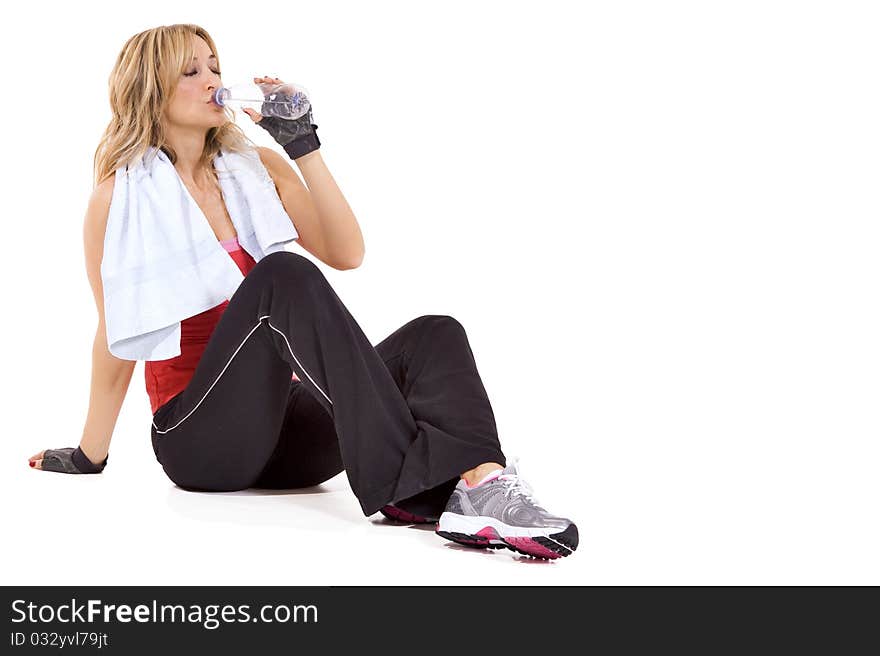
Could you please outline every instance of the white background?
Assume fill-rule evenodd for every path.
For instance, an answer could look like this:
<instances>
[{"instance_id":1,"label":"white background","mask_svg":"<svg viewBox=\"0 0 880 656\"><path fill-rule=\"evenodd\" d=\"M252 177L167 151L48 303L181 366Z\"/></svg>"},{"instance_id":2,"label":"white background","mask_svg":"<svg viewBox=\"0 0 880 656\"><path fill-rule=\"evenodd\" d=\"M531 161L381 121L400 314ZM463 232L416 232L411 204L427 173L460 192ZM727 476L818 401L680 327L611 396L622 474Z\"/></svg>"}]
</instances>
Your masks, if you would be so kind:
<instances>
[{"instance_id":1,"label":"white background","mask_svg":"<svg viewBox=\"0 0 880 656\"><path fill-rule=\"evenodd\" d=\"M880 313L878 309L878 20L870 2L446 2L433 4L404 2L138 3L29 3L9 9L1 33L4 239L3 259L4 432L0 473L5 543L0 572L4 584L878 584L878 410ZM150 409L139 362L114 434L108 467L102 476L72 476L31 470L26 458L41 449L78 445L86 415L96 313L84 266L82 230L96 144L110 116L106 80L126 38L152 26L190 21L206 27L216 41L226 85L267 74L303 84L311 93L324 159L357 216L367 244L363 266L343 273L318 264L373 343L421 314L451 314L464 324L492 404L505 454L519 457L524 476L547 508L577 521L582 545L570 558L540 563L512 553L458 549L428 530L364 517L343 474L314 489L276 493L199 494L176 489L156 462L150 444ZM282 149L242 114L238 121L258 144Z\"/></svg>"}]
</instances>

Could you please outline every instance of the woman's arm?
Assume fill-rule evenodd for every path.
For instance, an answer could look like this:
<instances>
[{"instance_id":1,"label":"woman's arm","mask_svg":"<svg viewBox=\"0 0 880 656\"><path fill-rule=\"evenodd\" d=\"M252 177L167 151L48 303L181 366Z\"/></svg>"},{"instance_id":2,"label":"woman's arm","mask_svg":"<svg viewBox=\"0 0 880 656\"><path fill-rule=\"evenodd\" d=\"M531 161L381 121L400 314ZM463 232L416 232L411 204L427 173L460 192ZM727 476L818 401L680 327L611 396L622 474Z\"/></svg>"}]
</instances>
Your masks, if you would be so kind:
<instances>
[{"instance_id":1,"label":"woman's arm","mask_svg":"<svg viewBox=\"0 0 880 656\"><path fill-rule=\"evenodd\" d=\"M120 360L109 352L104 315L103 288L100 270L103 253L103 244L113 191L114 175L94 187L85 217L83 234L87 275L93 291L98 313L98 326L92 345L92 370L89 408L79 447L45 449L29 457L30 466L43 470L73 474L88 474L101 473L106 465L112 433L134 369L136 361Z\"/></svg>"},{"instance_id":2,"label":"woman's arm","mask_svg":"<svg viewBox=\"0 0 880 656\"><path fill-rule=\"evenodd\" d=\"M93 463L98 464L108 455L112 434L132 377L136 361L121 360L109 354L105 330L102 324L96 333L92 351L92 366L91 383L88 412L79 446L83 452Z\"/></svg>"},{"instance_id":3,"label":"woman's arm","mask_svg":"<svg viewBox=\"0 0 880 656\"><path fill-rule=\"evenodd\" d=\"M111 436L137 362L117 358L109 352L104 315L103 288L100 270L106 226L113 192L114 178L110 177L96 187L89 202L84 223L84 243L87 274L93 293L98 315L98 324L92 348L92 368L90 398L86 421L81 439L80 448L93 463L99 463L108 455Z\"/></svg>"},{"instance_id":4,"label":"woman's arm","mask_svg":"<svg viewBox=\"0 0 880 656\"><path fill-rule=\"evenodd\" d=\"M301 172L319 214L325 242L329 252L334 254L337 260L346 263L348 268L355 268L361 264L365 250L363 236L355 216L325 163L319 150L315 150L294 160Z\"/></svg>"},{"instance_id":5,"label":"woman's arm","mask_svg":"<svg viewBox=\"0 0 880 656\"><path fill-rule=\"evenodd\" d=\"M318 150L313 151L294 160L297 164L308 186L304 184L288 161L274 150L264 147L257 147L261 159L274 181L283 205L300 236L297 240L304 248L326 264L340 270L355 268L361 264L365 250L363 237L357 220Z\"/></svg>"}]
</instances>

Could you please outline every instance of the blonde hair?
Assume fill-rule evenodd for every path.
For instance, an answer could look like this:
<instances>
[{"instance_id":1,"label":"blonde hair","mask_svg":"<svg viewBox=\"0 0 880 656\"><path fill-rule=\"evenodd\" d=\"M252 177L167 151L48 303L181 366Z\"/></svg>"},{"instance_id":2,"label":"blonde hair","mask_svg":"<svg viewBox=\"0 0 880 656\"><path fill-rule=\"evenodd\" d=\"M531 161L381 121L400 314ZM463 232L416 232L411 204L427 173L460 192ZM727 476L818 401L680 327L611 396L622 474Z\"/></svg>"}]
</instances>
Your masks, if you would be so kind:
<instances>
[{"instance_id":1,"label":"blonde hair","mask_svg":"<svg viewBox=\"0 0 880 656\"><path fill-rule=\"evenodd\" d=\"M130 37L121 50L109 78L109 95L112 117L101 138L94 155L94 173L93 182L96 186L115 173L117 168L144 156L151 146L163 150L174 164L178 156L166 141L161 119L180 77L188 67L194 54L194 37L200 37L207 42L220 65L219 54L212 39L205 29L195 24L174 24L152 28ZM224 125L208 129L199 164L213 174L213 160L222 148L236 152L245 152L257 146L233 120L232 109L225 107L224 112L229 120ZM210 179L217 185L216 177L212 175Z\"/></svg>"}]
</instances>

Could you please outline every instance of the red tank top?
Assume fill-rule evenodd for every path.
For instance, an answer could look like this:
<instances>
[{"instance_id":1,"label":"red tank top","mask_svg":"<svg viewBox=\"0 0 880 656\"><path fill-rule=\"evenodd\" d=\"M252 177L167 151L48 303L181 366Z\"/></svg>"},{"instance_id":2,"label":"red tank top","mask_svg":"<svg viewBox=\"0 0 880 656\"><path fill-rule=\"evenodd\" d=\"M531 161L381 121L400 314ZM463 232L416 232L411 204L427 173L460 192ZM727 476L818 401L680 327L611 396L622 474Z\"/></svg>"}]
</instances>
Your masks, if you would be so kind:
<instances>
[{"instance_id":1,"label":"red tank top","mask_svg":"<svg viewBox=\"0 0 880 656\"><path fill-rule=\"evenodd\" d=\"M156 361L145 361L145 380L153 414L165 403L183 390L187 386L205 349L210 337L229 301L227 300L212 308L181 321L180 355L173 358ZM236 238L219 242L236 263L245 277L256 263L249 253L242 249ZM299 380L294 372L291 380Z\"/></svg>"}]
</instances>

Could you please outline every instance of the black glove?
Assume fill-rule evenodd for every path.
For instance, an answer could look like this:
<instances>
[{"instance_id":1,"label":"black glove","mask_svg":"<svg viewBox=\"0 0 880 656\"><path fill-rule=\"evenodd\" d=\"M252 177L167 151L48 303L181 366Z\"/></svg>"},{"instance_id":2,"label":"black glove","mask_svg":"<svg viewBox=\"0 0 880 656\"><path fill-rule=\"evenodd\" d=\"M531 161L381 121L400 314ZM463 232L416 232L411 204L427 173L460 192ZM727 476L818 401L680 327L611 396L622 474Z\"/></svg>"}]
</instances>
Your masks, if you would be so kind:
<instances>
[{"instance_id":1,"label":"black glove","mask_svg":"<svg viewBox=\"0 0 880 656\"><path fill-rule=\"evenodd\" d=\"M291 159L296 159L308 153L318 149L321 145L316 132L318 125L312 123L312 111L310 106L308 111L302 117L292 120L263 115L262 119L255 123L263 128L280 144ZM265 112L265 103L263 108Z\"/></svg>"},{"instance_id":2,"label":"black glove","mask_svg":"<svg viewBox=\"0 0 880 656\"><path fill-rule=\"evenodd\" d=\"M59 449L45 449L41 466L41 470L73 474L92 474L101 473L106 466L109 456L105 457L104 461L98 465L93 464L78 446Z\"/></svg>"}]
</instances>

